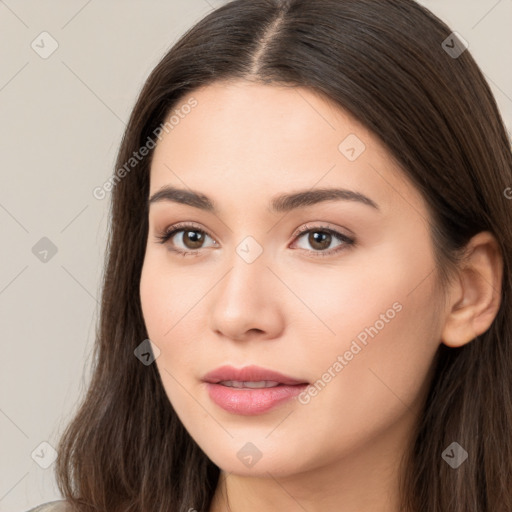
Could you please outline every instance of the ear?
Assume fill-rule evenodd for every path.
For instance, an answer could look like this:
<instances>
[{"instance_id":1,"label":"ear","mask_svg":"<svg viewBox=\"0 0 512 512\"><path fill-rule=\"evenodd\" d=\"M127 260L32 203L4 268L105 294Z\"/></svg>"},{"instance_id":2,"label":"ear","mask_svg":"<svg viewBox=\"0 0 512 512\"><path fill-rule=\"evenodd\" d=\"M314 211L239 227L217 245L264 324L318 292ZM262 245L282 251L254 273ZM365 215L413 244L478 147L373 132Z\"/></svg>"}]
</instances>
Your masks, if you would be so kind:
<instances>
[{"instance_id":1,"label":"ear","mask_svg":"<svg viewBox=\"0 0 512 512\"><path fill-rule=\"evenodd\" d=\"M494 236L488 231L477 233L467 244L464 258L459 268L457 277L451 286L448 305L448 312L442 332L442 342L449 347L460 347L471 341L488 330L496 316L501 303L501 287L503 268L503 262L501 250Z\"/></svg>"}]
</instances>

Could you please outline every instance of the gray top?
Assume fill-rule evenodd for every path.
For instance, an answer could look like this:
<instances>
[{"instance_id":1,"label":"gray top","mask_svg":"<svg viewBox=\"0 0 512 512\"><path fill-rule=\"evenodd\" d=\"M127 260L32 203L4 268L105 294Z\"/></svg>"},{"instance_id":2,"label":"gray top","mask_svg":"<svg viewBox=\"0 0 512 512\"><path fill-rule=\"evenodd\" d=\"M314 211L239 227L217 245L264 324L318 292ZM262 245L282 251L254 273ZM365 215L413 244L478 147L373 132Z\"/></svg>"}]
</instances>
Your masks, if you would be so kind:
<instances>
[{"instance_id":1,"label":"gray top","mask_svg":"<svg viewBox=\"0 0 512 512\"><path fill-rule=\"evenodd\" d=\"M56 500L42 504L41 504L31 509L26 512L71 512L71 508L67 500Z\"/></svg>"}]
</instances>

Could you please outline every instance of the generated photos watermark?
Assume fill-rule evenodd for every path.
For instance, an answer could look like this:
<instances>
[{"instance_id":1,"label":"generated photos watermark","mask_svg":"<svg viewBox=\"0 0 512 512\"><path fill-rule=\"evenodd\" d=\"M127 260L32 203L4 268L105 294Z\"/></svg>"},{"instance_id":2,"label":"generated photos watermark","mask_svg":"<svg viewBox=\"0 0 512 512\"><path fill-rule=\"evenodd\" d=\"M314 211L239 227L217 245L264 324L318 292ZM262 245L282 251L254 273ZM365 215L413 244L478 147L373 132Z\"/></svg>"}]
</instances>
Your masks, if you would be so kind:
<instances>
[{"instance_id":1,"label":"generated photos watermark","mask_svg":"<svg viewBox=\"0 0 512 512\"><path fill-rule=\"evenodd\" d=\"M322 374L321 378L310 385L298 395L298 402L304 405L310 403L312 397L317 396L319 392L325 388L328 383L342 371L357 354L358 354L368 345L369 337L372 339L390 323L403 308L402 304L396 300L386 312L380 314L379 319L375 321L373 325L362 330L352 341L349 349L345 351L343 355L338 355L336 359L330 367Z\"/></svg>"}]
</instances>

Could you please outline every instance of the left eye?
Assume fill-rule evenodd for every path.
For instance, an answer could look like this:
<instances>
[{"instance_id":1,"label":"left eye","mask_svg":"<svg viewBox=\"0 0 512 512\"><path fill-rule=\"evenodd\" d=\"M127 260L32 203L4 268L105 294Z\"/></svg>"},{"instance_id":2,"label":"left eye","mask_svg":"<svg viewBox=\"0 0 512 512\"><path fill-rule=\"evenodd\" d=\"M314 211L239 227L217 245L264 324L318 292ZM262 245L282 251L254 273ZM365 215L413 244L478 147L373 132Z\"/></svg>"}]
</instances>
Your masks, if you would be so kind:
<instances>
[{"instance_id":1,"label":"left eye","mask_svg":"<svg viewBox=\"0 0 512 512\"><path fill-rule=\"evenodd\" d=\"M352 239L336 231L329 228L312 228L304 231L296 238L298 240L305 238L310 247L312 247L315 252L329 252L327 253L337 252L337 248L332 250L326 251L332 244L333 240L337 240L340 242L337 247L346 245L350 245L354 242ZM307 247L301 247L308 250Z\"/></svg>"}]
</instances>

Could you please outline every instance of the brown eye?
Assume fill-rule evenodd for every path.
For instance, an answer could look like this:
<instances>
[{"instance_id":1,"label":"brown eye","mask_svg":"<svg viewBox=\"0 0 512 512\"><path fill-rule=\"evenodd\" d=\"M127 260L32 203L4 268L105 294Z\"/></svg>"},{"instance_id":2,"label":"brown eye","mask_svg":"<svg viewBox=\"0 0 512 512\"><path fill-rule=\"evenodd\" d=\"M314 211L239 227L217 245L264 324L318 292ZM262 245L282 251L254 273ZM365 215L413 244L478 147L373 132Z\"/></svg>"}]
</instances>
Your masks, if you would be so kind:
<instances>
[{"instance_id":1,"label":"brown eye","mask_svg":"<svg viewBox=\"0 0 512 512\"><path fill-rule=\"evenodd\" d=\"M355 240L330 228L321 226L314 228L306 227L302 229L296 239L299 240L304 239L309 247L299 247L311 253L315 256L329 256L347 248L347 247L355 245ZM336 240L339 242L334 248L330 248L331 244Z\"/></svg>"},{"instance_id":2,"label":"brown eye","mask_svg":"<svg viewBox=\"0 0 512 512\"><path fill-rule=\"evenodd\" d=\"M176 225L170 227L163 233L156 235L156 238L160 241L157 243L167 244L170 250L184 254L194 254L199 253L199 250L202 249L206 238L211 238L206 232L192 225ZM217 245L216 241L212 239L213 243L212 245ZM181 236L176 235L181 234Z\"/></svg>"},{"instance_id":3,"label":"brown eye","mask_svg":"<svg viewBox=\"0 0 512 512\"><path fill-rule=\"evenodd\" d=\"M201 248L201 245L204 241L204 237L205 233L198 230L180 230L183 232L182 241L186 248L193 250Z\"/></svg>"},{"instance_id":4,"label":"brown eye","mask_svg":"<svg viewBox=\"0 0 512 512\"><path fill-rule=\"evenodd\" d=\"M323 250L328 249L330 244L332 240L332 236L330 233L319 231L310 231L308 238L308 243L310 243L311 247L317 250Z\"/></svg>"}]
</instances>

